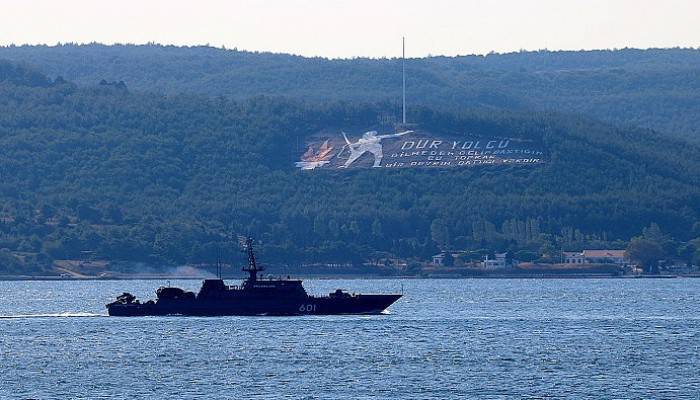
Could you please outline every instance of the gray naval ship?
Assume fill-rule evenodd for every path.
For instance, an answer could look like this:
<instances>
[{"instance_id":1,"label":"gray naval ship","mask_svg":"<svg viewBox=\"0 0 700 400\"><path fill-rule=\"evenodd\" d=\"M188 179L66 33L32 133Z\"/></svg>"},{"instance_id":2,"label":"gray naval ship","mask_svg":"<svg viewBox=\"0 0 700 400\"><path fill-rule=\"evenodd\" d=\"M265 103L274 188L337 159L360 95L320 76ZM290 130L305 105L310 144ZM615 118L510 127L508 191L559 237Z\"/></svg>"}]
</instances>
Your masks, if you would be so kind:
<instances>
[{"instance_id":1,"label":"gray naval ship","mask_svg":"<svg viewBox=\"0 0 700 400\"><path fill-rule=\"evenodd\" d=\"M258 315L281 316L306 315L375 314L381 313L400 298L402 294L351 294L339 288L325 296L308 295L299 279L275 279L258 277L258 273L264 269L257 265L252 238L247 238L245 242L248 264L242 269L250 275L239 285L227 286L222 279L205 279L198 294L173 287L161 287L156 291L157 299L141 302L129 293L123 293L113 302L106 305L109 316L160 316L171 315L194 316L251 316Z\"/></svg>"}]
</instances>

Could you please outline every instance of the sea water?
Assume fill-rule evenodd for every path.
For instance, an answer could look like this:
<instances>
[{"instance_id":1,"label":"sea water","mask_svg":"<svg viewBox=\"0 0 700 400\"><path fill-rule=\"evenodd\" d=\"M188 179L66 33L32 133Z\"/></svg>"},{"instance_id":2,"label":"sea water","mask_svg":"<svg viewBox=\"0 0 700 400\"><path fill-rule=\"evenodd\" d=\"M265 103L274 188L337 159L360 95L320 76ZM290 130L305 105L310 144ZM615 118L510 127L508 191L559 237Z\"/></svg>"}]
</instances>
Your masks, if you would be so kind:
<instances>
[{"instance_id":1,"label":"sea water","mask_svg":"<svg viewBox=\"0 0 700 400\"><path fill-rule=\"evenodd\" d=\"M0 399L237 399L241 398L338 399L395 399L606 398L700 398L700 279L537 280L306 280L307 291L320 295L338 287L360 292L398 292L403 285L405 296L392 306L388 314L371 316L237 317L159 317L125 318L107 317L104 305L126 290L142 298L153 298L153 290L166 281L44 281L0 282ZM199 281L171 281L171 285L197 290Z\"/></svg>"}]
</instances>

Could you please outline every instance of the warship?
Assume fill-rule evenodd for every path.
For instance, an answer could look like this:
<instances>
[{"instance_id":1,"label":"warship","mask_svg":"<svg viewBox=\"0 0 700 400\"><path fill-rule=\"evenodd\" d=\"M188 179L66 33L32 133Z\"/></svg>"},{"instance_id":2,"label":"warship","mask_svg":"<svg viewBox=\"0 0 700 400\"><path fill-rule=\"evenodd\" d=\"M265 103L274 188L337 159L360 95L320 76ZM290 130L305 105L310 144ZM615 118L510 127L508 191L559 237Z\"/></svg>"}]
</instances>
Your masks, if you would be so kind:
<instances>
[{"instance_id":1,"label":"warship","mask_svg":"<svg viewBox=\"0 0 700 400\"><path fill-rule=\"evenodd\" d=\"M257 264L252 238L246 238L244 247L247 254L247 265L241 269L250 275L239 285L227 286L219 274L218 279L205 279L197 294L174 287L161 287L156 290L157 299L141 302L131 293L123 293L113 302L106 305L109 316L165 316L170 315L193 316L254 316L258 315L277 316L362 314L380 314L400 298L403 294L357 294L338 289L324 296L308 295L300 279L264 278L257 274L265 269Z\"/></svg>"}]
</instances>

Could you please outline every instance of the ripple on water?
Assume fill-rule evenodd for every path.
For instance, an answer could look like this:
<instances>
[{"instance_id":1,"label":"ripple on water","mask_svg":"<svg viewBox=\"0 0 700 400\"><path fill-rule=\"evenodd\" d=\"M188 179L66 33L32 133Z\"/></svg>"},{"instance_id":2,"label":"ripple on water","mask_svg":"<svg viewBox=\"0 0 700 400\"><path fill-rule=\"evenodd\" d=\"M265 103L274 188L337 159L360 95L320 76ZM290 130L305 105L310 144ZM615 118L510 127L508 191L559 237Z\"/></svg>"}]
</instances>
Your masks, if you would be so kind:
<instances>
[{"instance_id":1,"label":"ripple on water","mask_svg":"<svg viewBox=\"0 0 700 400\"><path fill-rule=\"evenodd\" d=\"M501 280L309 281L307 286L319 294L342 286L358 292L392 291L403 283L407 296L394 305L388 315L285 318L264 317L182 318L104 318L104 304L125 290L147 299L161 282L145 281L111 282L0 282L0 350L1 398L85 398L306 398L310 399L365 398L428 399L465 398L699 398L697 366L700 362L700 280ZM196 290L199 282L185 281L176 284Z\"/></svg>"}]
</instances>

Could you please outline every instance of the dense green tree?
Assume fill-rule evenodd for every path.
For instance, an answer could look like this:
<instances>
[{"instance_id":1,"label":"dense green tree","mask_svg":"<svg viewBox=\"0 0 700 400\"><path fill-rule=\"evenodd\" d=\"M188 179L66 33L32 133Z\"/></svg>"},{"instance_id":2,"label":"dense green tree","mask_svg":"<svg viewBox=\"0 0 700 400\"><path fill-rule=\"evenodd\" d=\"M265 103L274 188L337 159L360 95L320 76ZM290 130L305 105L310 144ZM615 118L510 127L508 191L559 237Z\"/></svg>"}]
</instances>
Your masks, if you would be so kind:
<instances>
[{"instance_id":1,"label":"dense green tree","mask_svg":"<svg viewBox=\"0 0 700 400\"><path fill-rule=\"evenodd\" d=\"M658 262L664 255L662 247L657 242L641 237L635 237L630 242L626 250L626 256L631 260L640 264L646 272L653 273L658 273Z\"/></svg>"},{"instance_id":2,"label":"dense green tree","mask_svg":"<svg viewBox=\"0 0 700 400\"><path fill-rule=\"evenodd\" d=\"M678 257L680 257L686 264L688 266L692 265L695 255L698 251L698 249L693 242L683 244L677 248L677 253Z\"/></svg>"},{"instance_id":3,"label":"dense green tree","mask_svg":"<svg viewBox=\"0 0 700 400\"><path fill-rule=\"evenodd\" d=\"M450 252L448 251L449 252L445 252L443 262L444 265L449 267L453 266L455 261L454 258Z\"/></svg>"},{"instance_id":4,"label":"dense green tree","mask_svg":"<svg viewBox=\"0 0 700 400\"><path fill-rule=\"evenodd\" d=\"M380 239L384 236L383 235L382 225L379 219L375 218L372 223L371 230L373 238Z\"/></svg>"},{"instance_id":5,"label":"dense green tree","mask_svg":"<svg viewBox=\"0 0 700 400\"><path fill-rule=\"evenodd\" d=\"M434 243L441 248L448 246L450 242L450 237L448 225L444 220L436 219L431 222L430 229L431 238Z\"/></svg>"}]
</instances>

